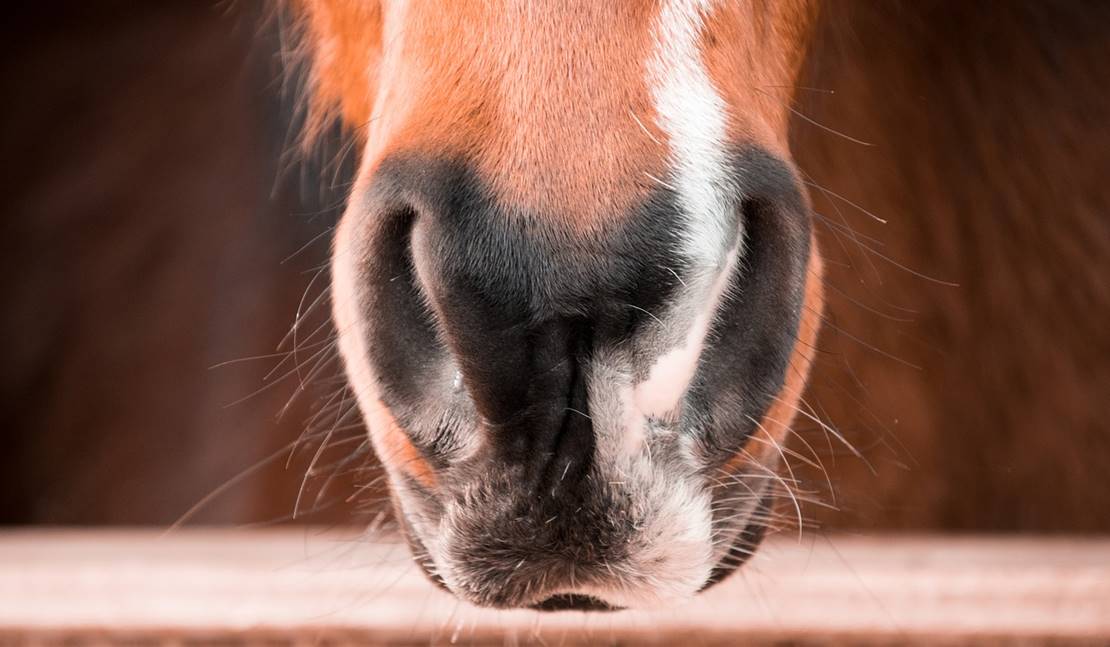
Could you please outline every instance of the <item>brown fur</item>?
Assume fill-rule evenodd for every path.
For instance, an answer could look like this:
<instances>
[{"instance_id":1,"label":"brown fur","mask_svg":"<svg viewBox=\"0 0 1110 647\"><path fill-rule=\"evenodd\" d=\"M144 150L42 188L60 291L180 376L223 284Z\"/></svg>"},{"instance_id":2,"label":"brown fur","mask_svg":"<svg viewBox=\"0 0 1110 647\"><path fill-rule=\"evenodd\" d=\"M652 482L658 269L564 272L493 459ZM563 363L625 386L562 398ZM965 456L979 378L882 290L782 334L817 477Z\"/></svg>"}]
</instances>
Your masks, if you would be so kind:
<instances>
[{"instance_id":1,"label":"brown fur","mask_svg":"<svg viewBox=\"0 0 1110 647\"><path fill-rule=\"evenodd\" d=\"M474 161L504 203L563 217L579 228L596 228L643 200L666 166L646 77L653 44L652 23L659 10L657 2L476 4L454 6L447 12L436 2L408 3L398 34L384 34L380 3L343 0L302 0L295 4L316 90L310 97L313 113L322 117L338 112L361 141L368 137L366 177L377 161L394 152L433 152L441 156L464 154ZM806 0L723 4L708 18L703 43L710 74L733 110L728 132L734 142L755 143L785 155L788 92L800 64L812 12ZM381 43L384 37L404 42L397 52L383 57ZM768 39L783 46L764 47Z\"/></svg>"},{"instance_id":2,"label":"brown fur","mask_svg":"<svg viewBox=\"0 0 1110 647\"><path fill-rule=\"evenodd\" d=\"M369 21L364 9L354 10L346 0L316 0L302 5L317 88L314 112L325 115L338 102L348 125L356 127L359 139L370 137L364 156L369 169L390 153L436 151L440 156L466 155L474 161L504 203L558 215L579 227L596 227L603 216L624 212L651 188L645 174L660 175L658 145L639 127L650 101L643 86L643 52L648 50L651 12L647 4L582 2L575 7L581 21L566 25L564 8L525 3L505 7L479 3L455 5L448 12L436 2L414 2L406 5L401 33L386 35L380 21ZM385 57L366 32L404 43ZM372 116L369 109L376 100L386 107ZM540 86L546 101L536 101ZM607 154L620 148L622 156ZM596 25L608 26L599 34Z\"/></svg>"}]
</instances>

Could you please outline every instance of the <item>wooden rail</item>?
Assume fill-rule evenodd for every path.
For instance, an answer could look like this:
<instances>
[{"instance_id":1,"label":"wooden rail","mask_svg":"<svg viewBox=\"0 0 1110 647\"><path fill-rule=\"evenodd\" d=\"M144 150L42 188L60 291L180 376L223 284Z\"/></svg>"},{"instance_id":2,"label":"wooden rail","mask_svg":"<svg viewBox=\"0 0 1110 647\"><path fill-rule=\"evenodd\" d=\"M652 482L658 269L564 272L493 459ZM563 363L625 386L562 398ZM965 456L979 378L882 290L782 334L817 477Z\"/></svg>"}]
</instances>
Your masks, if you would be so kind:
<instances>
[{"instance_id":1,"label":"wooden rail","mask_svg":"<svg viewBox=\"0 0 1110 647\"><path fill-rule=\"evenodd\" d=\"M1062 642L1110 644L1110 539L883 537L781 537L771 540L744 571L692 602L663 610L598 614L487 611L471 608L436 590L413 569L403 545L362 542L354 534L293 529L268 531L184 530L164 538L151 531L30 530L0 532L0 644L193 643L216 641L225 644L610 644L709 645L779 643L871 643Z\"/></svg>"}]
</instances>

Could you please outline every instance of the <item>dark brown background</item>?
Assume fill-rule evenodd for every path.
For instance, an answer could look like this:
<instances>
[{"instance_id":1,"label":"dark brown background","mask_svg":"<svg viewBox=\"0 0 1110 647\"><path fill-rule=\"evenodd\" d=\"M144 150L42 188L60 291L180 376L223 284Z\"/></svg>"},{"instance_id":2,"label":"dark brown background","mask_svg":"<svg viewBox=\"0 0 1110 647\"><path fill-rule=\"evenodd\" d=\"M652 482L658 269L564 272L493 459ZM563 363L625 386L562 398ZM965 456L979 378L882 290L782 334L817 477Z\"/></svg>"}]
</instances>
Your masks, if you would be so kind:
<instances>
[{"instance_id":1,"label":"dark brown background","mask_svg":"<svg viewBox=\"0 0 1110 647\"><path fill-rule=\"evenodd\" d=\"M0 242L3 360L0 370L0 523L170 523L210 491L299 435L317 393L298 398L278 423L275 418L297 387L296 374L239 404L234 403L262 387L276 357L211 368L226 361L272 353L294 321L303 293L311 303L326 283L326 276L309 287L315 268L326 261L327 235L342 188L331 189L330 169L295 162L295 103L284 88L277 20L252 9L262 3L215 4L188 0L156 3L96 2L32 11L5 20L0 79L4 97L0 127L4 213ZM284 456L200 509L196 521L221 522L274 519L290 513L305 465L295 461L287 471Z\"/></svg>"},{"instance_id":2,"label":"dark brown background","mask_svg":"<svg viewBox=\"0 0 1110 647\"><path fill-rule=\"evenodd\" d=\"M4 211L0 241L0 441L0 524L171 523L230 477L245 476L199 509L191 521L234 523L281 521L291 515L306 470L325 436L331 446L319 459L299 510L338 504L309 520L363 518L376 490L346 501L358 486L371 483L357 426L341 418L334 363L326 362L278 421L301 378L282 357L218 364L275 352L303 304L316 303L327 276L311 281L323 262L350 161L338 139L304 161L296 149L296 77L283 77L278 19L258 13L257 4L80 2L8 15L0 42L0 142ZM826 5L796 108L812 119L872 145L861 145L799 119L793 128L798 165L809 175L827 265L830 307L809 404L864 452L861 462L804 417L795 425L828 467L836 498L818 473L806 477L838 510L811 508L807 514L824 525L991 530L1109 530L1110 526L1110 325L1110 130L1110 10L1101 3L841 2ZM326 300L301 329L303 375L315 368L327 330L305 340L325 320ZM290 446L317 412L308 442ZM884 226L832 191L889 221Z\"/></svg>"},{"instance_id":3,"label":"dark brown background","mask_svg":"<svg viewBox=\"0 0 1110 647\"><path fill-rule=\"evenodd\" d=\"M793 131L798 164L819 184L888 220L884 226L842 200L811 187L828 261L829 317L821 342L822 357L810 395L868 456L875 475L859 460L838 460L833 474L841 511L815 510L823 520L842 524L970 530L1110 530L1110 305L1110 128L1110 3L1078 1L961 2L950 0L863 2L827 2L812 51L799 107L810 118L874 145L862 146L797 119Z\"/></svg>"}]
</instances>

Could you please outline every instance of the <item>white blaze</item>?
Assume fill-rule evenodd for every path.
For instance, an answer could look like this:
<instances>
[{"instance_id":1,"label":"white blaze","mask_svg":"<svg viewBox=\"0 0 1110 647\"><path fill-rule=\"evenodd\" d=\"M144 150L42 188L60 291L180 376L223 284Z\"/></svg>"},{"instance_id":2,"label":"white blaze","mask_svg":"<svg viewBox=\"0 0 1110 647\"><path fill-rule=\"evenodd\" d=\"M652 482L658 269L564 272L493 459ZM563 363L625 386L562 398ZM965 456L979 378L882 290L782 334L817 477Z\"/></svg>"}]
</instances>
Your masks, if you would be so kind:
<instances>
[{"instance_id":1,"label":"white blaze","mask_svg":"<svg viewBox=\"0 0 1110 647\"><path fill-rule=\"evenodd\" d=\"M665 417L676 410L694 375L705 338L738 252L725 250L730 238L729 223L737 221L729 215L735 204L730 198L729 164L724 145L726 138L726 106L714 86L702 61L698 45L705 15L712 3L708 0L670 0L663 3L656 27L656 49L649 64L649 82L655 103L658 125L667 136L670 147L671 186L676 190L685 256L694 269L686 296L690 303L684 310L695 312L691 320L674 322L689 326L679 345L658 357L646 380L636 386L634 401L640 413L654 417ZM630 438L643 434L641 430L628 428Z\"/></svg>"},{"instance_id":2,"label":"white blaze","mask_svg":"<svg viewBox=\"0 0 1110 647\"><path fill-rule=\"evenodd\" d=\"M715 89L701 58L698 43L706 12L712 4L709 0L670 0L663 4L656 28L656 49L649 65L649 86L653 90L658 125L667 135L671 149L671 172L680 207L687 218L684 236L688 252L695 262L716 267L724 252L723 246L728 237L726 226L730 204L726 198L728 185L728 161L723 145L726 138L726 105Z\"/></svg>"}]
</instances>

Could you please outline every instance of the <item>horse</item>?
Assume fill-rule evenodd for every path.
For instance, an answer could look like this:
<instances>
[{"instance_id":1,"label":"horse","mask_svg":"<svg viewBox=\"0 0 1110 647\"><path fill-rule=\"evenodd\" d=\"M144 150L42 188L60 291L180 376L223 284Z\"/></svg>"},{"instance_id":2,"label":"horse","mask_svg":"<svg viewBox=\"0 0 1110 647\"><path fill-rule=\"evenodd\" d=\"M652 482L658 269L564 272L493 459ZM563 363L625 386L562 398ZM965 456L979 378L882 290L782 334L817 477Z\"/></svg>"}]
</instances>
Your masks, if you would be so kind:
<instances>
[{"instance_id":1,"label":"horse","mask_svg":"<svg viewBox=\"0 0 1110 647\"><path fill-rule=\"evenodd\" d=\"M1105 65L1110 11L1095 3L1048 7L1028 2L986 7L957 3L842 3L811 0L699 0L440 3L386 0L296 0L291 7L309 72L309 143L335 119L350 129L359 163L333 243L331 299L340 353L413 559L434 583L472 604L499 608L596 609L654 606L692 597L741 567L769 531L809 521L886 527L1107 529L1109 450L1102 401L1110 391L1103 314L1110 312L1108 194L1101 177L1110 166Z\"/></svg>"}]
</instances>

